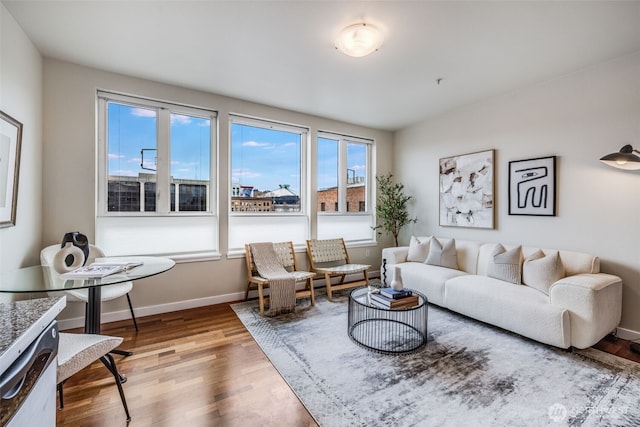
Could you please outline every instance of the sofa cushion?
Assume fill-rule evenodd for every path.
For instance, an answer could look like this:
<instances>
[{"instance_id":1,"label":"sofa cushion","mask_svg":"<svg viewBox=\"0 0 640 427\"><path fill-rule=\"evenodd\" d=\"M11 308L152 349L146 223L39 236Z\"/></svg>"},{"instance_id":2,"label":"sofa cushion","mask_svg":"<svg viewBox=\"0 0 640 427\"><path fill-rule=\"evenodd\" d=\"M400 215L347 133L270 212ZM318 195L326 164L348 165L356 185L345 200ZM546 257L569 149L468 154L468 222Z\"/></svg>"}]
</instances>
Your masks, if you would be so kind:
<instances>
[{"instance_id":1,"label":"sofa cushion","mask_svg":"<svg viewBox=\"0 0 640 427\"><path fill-rule=\"evenodd\" d=\"M538 250L525 258L522 271L523 284L534 288L548 295L550 286L557 281L564 277L564 268L558 251L550 251L545 254L542 250Z\"/></svg>"},{"instance_id":2,"label":"sofa cushion","mask_svg":"<svg viewBox=\"0 0 640 427\"><path fill-rule=\"evenodd\" d=\"M411 236L408 252L407 259L408 262L418 262L423 263L427 258L429 251L430 239L419 238L414 236Z\"/></svg>"},{"instance_id":3,"label":"sofa cushion","mask_svg":"<svg viewBox=\"0 0 640 427\"><path fill-rule=\"evenodd\" d=\"M567 349L571 344L571 325L569 311L563 307L549 303L549 297L534 289L526 286L518 285L490 277L477 275L465 275L448 279L445 285L444 303L447 308L473 318L511 331L544 343Z\"/></svg>"},{"instance_id":4,"label":"sofa cushion","mask_svg":"<svg viewBox=\"0 0 640 427\"><path fill-rule=\"evenodd\" d=\"M522 270L521 271L522 261L521 245L508 250L501 244L496 244L491 254L493 256L489 259L488 270L488 276L516 284L521 284Z\"/></svg>"},{"instance_id":5,"label":"sofa cushion","mask_svg":"<svg viewBox=\"0 0 640 427\"><path fill-rule=\"evenodd\" d=\"M468 274L459 270L429 265L422 263L402 263L397 265L401 270L404 287L416 290L425 294L429 302L438 305L443 306L444 302L444 290L445 282L451 278Z\"/></svg>"},{"instance_id":6,"label":"sofa cushion","mask_svg":"<svg viewBox=\"0 0 640 427\"><path fill-rule=\"evenodd\" d=\"M443 243L437 238L433 237L430 242L429 254L425 262L426 264L454 269L458 269L457 260L457 254L455 244L455 239L448 240Z\"/></svg>"}]
</instances>

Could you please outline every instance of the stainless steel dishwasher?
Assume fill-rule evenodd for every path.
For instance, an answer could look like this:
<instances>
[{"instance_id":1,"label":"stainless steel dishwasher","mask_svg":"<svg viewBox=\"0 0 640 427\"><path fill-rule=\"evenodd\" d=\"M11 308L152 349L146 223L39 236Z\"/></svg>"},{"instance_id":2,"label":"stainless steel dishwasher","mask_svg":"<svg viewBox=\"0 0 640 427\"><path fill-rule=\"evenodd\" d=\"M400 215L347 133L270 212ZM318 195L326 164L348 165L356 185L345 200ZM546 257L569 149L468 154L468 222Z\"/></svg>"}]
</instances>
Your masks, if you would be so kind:
<instances>
[{"instance_id":1,"label":"stainless steel dishwasher","mask_svg":"<svg viewBox=\"0 0 640 427\"><path fill-rule=\"evenodd\" d=\"M9 368L0 374L0 426L20 427L27 426L40 426L55 425L56 401L50 385L56 386L56 357L58 350L58 333L57 322L53 321L42 332L14 362Z\"/></svg>"}]
</instances>

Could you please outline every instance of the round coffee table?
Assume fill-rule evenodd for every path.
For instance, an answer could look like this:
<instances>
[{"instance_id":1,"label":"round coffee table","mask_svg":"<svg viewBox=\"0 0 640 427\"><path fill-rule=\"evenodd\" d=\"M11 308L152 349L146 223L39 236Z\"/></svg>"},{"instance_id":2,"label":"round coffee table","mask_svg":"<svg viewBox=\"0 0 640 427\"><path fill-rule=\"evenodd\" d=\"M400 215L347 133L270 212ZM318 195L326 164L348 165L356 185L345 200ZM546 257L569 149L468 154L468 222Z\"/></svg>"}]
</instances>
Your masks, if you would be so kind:
<instances>
[{"instance_id":1,"label":"round coffee table","mask_svg":"<svg viewBox=\"0 0 640 427\"><path fill-rule=\"evenodd\" d=\"M372 304L369 298L369 290L366 286L351 290L348 305L348 335L353 341L367 349L383 353L404 353L414 351L425 345L427 341L427 331L428 301L425 295L412 289L412 294L420 297L417 305L409 308L401 309L395 309L385 308Z\"/></svg>"}]
</instances>

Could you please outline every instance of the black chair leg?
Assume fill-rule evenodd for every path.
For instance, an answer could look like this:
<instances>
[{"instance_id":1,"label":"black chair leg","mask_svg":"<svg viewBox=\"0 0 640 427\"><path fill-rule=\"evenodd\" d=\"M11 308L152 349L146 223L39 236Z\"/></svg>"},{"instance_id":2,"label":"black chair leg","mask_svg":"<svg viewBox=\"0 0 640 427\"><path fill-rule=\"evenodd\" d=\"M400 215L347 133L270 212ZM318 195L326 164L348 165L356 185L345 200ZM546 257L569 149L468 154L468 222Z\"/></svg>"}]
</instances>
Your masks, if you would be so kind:
<instances>
[{"instance_id":1,"label":"black chair leg","mask_svg":"<svg viewBox=\"0 0 640 427\"><path fill-rule=\"evenodd\" d=\"M64 409L63 396L63 382L57 384L57 388L59 395L60 406L59 407L60 410Z\"/></svg>"},{"instance_id":2,"label":"black chair leg","mask_svg":"<svg viewBox=\"0 0 640 427\"><path fill-rule=\"evenodd\" d=\"M100 359L107 368L111 372L115 379L124 409L126 414L126 419L128 423L131 419L125 397L119 373L116 366L115 361L111 355L108 353L103 356Z\"/></svg>"},{"instance_id":3,"label":"black chair leg","mask_svg":"<svg viewBox=\"0 0 640 427\"><path fill-rule=\"evenodd\" d=\"M138 332L138 327L136 319L132 305L129 294L127 293L126 295L132 318L136 332Z\"/></svg>"}]
</instances>

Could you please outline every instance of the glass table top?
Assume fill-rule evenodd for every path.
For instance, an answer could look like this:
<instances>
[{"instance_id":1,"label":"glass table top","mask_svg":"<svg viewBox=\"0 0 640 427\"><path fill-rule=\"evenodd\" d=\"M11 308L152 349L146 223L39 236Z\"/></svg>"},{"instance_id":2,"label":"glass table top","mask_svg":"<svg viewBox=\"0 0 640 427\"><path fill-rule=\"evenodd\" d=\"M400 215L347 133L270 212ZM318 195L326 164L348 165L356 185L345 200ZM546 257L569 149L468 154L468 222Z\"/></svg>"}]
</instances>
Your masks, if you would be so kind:
<instances>
[{"instance_id":1,"label":"glass table top","mask_svg":"<svg viewBox=\"0 0 640 427\"><path fill-rule=\"evenodd\" d=\"M82 278L67 279L61 278L52 266L35 266L18 269L0 274L0 292L9 293L21 293L63 291L109 285L131 281L156 275L171 269L176 264L172 259L161 257L131 256L129 257L111 257L99 258L87 261L87 265L93 262L112 263L121 263L142 262L142 265L100 278Z\"/></svg>"}]
</instances>

